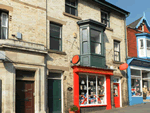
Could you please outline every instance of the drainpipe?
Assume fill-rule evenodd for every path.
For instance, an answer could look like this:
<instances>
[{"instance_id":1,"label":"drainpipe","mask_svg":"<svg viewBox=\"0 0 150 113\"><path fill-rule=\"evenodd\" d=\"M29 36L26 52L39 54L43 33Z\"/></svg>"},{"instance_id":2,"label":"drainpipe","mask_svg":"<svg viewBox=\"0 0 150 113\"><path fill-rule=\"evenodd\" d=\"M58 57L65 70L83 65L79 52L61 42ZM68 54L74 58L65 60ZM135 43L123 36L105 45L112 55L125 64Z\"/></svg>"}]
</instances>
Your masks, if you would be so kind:
<instances>
[{"instance_id":1,"label":"drainpipe","mask_svg":"<svg viewBox=\"0 0 150 113\"><path fill-rule=\"evenodd\" d=\"M129 15L130 14L126 15L125 16L124 26L125 28L125 49L126 59L126 63L127 61L127 36L126 31L127 33L126 28L126 19ZM128 90L128 79L127 74L128 72L126 68L126 71L125 78L127 78L127 92ZM128 96L128 106L129 104L129 94Z\"/></svg>"}]
</instances>

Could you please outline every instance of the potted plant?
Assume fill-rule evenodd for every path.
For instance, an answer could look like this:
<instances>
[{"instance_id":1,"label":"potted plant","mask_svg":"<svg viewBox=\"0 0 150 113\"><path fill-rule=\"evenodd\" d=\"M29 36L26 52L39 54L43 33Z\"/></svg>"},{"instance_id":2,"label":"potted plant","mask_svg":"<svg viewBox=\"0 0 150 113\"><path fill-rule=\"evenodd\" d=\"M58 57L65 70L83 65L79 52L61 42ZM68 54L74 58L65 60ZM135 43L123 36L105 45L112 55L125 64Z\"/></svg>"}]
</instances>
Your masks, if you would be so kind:
<instances>
[{"instance_id":1,"label":"potted plant","mask_svg":"<svg viewBox=\"0 0 150 113\"><path fill-rule=\"evenodd\" d=\"M70 113L76 113L77 110L78 112L78 107L75 105L74 105L70 107L69 112Z\"/></svg>"}]
</instances>

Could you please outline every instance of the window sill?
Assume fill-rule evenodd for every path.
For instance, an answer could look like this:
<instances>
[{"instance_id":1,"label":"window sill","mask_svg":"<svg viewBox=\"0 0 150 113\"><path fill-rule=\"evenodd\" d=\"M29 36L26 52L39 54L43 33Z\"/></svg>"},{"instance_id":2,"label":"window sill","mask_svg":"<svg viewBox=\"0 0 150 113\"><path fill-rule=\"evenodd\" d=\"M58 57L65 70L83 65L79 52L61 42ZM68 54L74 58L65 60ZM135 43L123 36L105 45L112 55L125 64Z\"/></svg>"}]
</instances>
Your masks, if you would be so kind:
<instances>
[{"instance_id":1,"label":"window sill","mask_svg":"<svg viewBox=\"0 0 150 113\"><path fill-rule=\"evenodd\" d=\"M117 61L113 61L113 63L118 64L123 64L124 62Z\"/></svg>"},{"instance_id":2,"label":"window sill","mask_svg":"<svg viewBox=\"0 0 150 113\"><path fill-rule=\"evenodd\" d=\"M64 55L66 55L66 53L61 51L55 50L48 50L48 53L54 53Z\"/></svg>"},{"instance_id":3,"label":"window sill","mask_svg":"<svg viewBox=\"0 0 150 113\"><path fill-rule=\"evenodd\" d=\"M108 27L106 27L106 29L113 32L113 29Z\"/></svg>"},{"instance_id":4,"label":"window sill","mask_svg":"<svg viewBox=\"0 0 150 113\"><path fill-rule=\"evenodd\" d=\"M88 107L101 106L107 106L107 104L102 104L100 105L80 105L80 107Z\"/></svg>"},{"instance_id":5,"label":"window sill","mask_svg":"<svg viewBox=\"0 0 150 113\"><path fill-rule=\"evenodd\" d=\"M76 16L73 15L65 12L63 12L63 15L70 17L75 19L82 20L80 17Z\"/></svg>"}]
</instances>

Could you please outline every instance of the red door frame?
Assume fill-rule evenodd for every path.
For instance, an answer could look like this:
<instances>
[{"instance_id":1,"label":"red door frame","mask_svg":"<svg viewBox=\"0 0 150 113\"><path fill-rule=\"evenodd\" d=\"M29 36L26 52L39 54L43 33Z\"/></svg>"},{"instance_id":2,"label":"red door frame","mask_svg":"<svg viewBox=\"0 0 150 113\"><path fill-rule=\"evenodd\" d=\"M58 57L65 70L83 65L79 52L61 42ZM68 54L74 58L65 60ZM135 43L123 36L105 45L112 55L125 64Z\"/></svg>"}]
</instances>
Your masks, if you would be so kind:
<instances>
[{"instance_id":1,"label":"red door frame","mask_svg":"<svg viewBox=\"0 0 150 113\"><path fill-rule=\"evenodd\" d=\"M106 69L94 68L89 67L77 66L73 66L72 69L73 67L74 81L74 105L76 105L79 109L77 113L80 113L80 109L81 105L80 107L79 104L79 73L86 73L99 74L106 75L106 86L107 88L106 87L107 98L106 96L107 100L107 105L94 105L97 106L106 106L106 107L107 110L111 109L111 88L110 79L110 75L113 75L113 70ZM83 107L94 107L92 106L82 106Z\"/></svg>"},{"instance_id":2,"label":"red door frame","mask_svg":"<svg viewBox=\"0 0 150 113\"><path fill-rule=\"evenodd\" d=\"M117 85L118 89L118 97L114 97L114 99L115 107L118 108L120 107L120 88L119 83L113 83L113 85Z\"/></svg>"}]
</instances>

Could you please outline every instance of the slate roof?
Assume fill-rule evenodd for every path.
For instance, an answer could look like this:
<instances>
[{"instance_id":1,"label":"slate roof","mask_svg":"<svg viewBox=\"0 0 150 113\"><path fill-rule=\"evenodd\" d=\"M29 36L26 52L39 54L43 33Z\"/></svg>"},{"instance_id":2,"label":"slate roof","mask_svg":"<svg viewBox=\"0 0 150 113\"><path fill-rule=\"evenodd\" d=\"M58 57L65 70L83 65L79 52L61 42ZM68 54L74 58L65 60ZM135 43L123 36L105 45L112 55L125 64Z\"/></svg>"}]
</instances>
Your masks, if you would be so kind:
<instances>
[{"instance_id":1,"label":"slate roof","mask_svg":"<svg viewBox=\"0 0 150 113\"><path fill-rule=\"evenodd\" d=\"M136 28L137 24L139 23L142 18L141 16L140 18L128 25L127 27Z\"/></svg>"}]
</instances>

